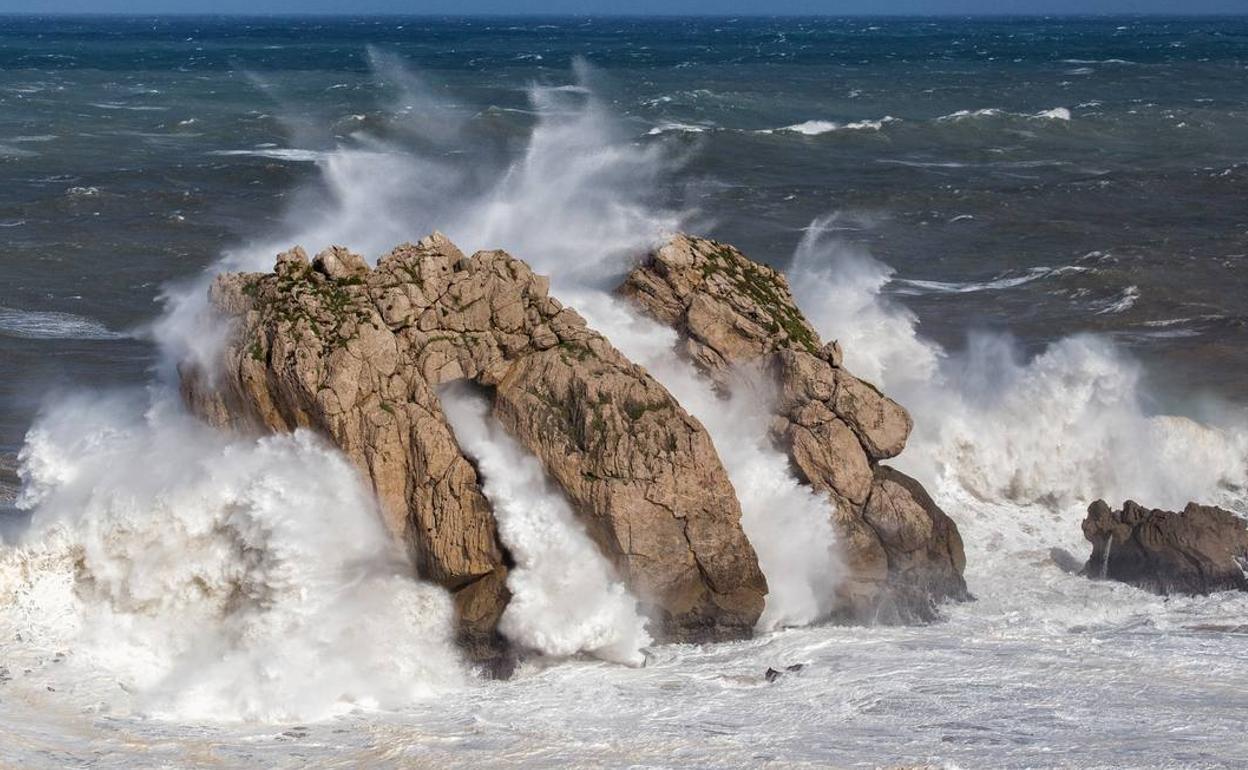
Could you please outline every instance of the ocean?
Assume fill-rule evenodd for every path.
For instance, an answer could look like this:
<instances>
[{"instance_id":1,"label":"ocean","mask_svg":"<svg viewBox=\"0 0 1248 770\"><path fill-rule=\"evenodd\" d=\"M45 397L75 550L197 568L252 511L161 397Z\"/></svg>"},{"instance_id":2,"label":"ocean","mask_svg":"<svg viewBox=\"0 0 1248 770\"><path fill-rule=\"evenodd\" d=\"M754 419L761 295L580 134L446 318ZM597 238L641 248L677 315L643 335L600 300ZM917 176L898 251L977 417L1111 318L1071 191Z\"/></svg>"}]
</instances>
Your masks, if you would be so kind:
<instances>
[{"instance_id":1,"label":"ocean","mask_svg":"<svg viewBox=\"0 0 1248 770\"><path fill-rule=\"evenodd\" d=\"M1248 765L1248 595L1168 599L1063 573L1049 549L1087 554L1078 522L1093 498L1175 508L1192 499L1248 512L1248 18L191 18L0 16L0 649L0 767L320 766L1231 767ZM551 276L554 288L637 361L654 353L598 297L663 233L682 229L726 241L788 273L804 310L823 336L843 342L847 365L911 409L917 428L898 465L922 480L964 533L973 603L945 608L944 622L913 628L812 626L771 631L745 643L652 647L643 669L582 657L530 661L511 682L480 681L449 648L444 596L392 573L355 574L359 563L391 564L368 498L337 455L300 437L232 444L178 413L172 368L210 335L196 314L209 275L220 269L268 270L278 250L344 244L370 257L438 229L466 248L504 248ZM264 536L257 563L221 537L239 515ZM352 552L312 530L355 533ZM769 684L761 673L796 662L804 668ZM240 580L264 600L238 609Z\"/></svg>"}]
</instances>

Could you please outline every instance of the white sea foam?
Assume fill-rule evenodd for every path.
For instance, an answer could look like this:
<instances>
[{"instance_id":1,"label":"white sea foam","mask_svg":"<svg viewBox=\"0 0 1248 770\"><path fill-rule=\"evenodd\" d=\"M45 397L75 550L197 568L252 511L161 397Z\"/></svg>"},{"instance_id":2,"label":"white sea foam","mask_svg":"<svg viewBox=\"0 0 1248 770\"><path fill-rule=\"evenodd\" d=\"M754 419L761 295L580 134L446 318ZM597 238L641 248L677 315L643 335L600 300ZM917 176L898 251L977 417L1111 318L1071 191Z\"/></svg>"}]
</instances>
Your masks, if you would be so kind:
<instances>
[{"instance_id":1,"label":"white sea foam","mask_svg":"<svg viewBox=\"0 0 1248 770\"><path fill-rule=\"evenodd\" d=\"M886 116L877 120L866 120L843 123L820 120L811 120L775 129L764 129L759 133L795 133L812 136L841 131L879 131L886 125L890 123L899 122L899 119L891 116Z\"/></svg>"},{"instance_id":2,"label":"white sea foam","mask_svg":"<svg viewBox=\"0 0 1248 770\"><path fill-rule=\"evenodd\" d=\"M1125 288L1110 302L1100 309L1096 311L1099 314L1116 314L1124 312L1134 307L1140 296L1139 286L1131 285Z\"/></svg>"},{"instance_id":3,"label":"white sea foam","mask_svg":"<svg viewBox=\"0 0 1248 770\"><path fill-rule=\"evenodd\" d=\"M644 365L709 432L736 492L742 508L742 527L754 547L770 589L758 627L763 630L808 624L826 616L833 606L833 593L844 575L832 527L832 503L796 479L787 455L776 447L768 429L773 386L762 373L749 368L736 371L730 395L724 399L692 365L675 354L678 339L674 330L637 315L633 309L613 296L592 290L564 295L630 359Z\"/></svg>"},{"instance_id":4,"label":"white sea foam","mask_svg":"<svg viewBox=\"0 0 1248 770\"><path fill-rule=\"evenodd\" d=\"M0 636L9 662L27 661L40 650L57 650L73 659L66 671L41 672L53 688L96 687L86 697L103 699L108 710L186 719L276 721L319 718L353 708L395 707L459 684L461 674L450 635L450 601L443 591L416 582L382 526L370 496L346 460L308 433L231 442L181 415L168 402L148 406L133 398L84 397L61 401L33 426L20 456L24 486L18 505L33 512L31 527L17 547L0 549Z\"/></svg>"},{"instance_id":5,"label":"white sea foam","mask_svg":"<svg viewBox=\"0 0 1248 770\"><path fill-rule=\"evenodd\" d=\"M635 665L645 663L642 651L651 641L633 596L614 575L610 564L589 537L560 490L548 478L540 462L503 431L490 416L486 398L459 386L441 391L442 406L460 444L477 462L483 481L483 491L491 504L500 537L515 561L506 581L512 595L498 628L511 641L551 656L567 656L583 652L611 661Z\"/></svg>"},{"instance_id":6,"label":"white sea foam","mask_svg":"<svg viewBox=\"0 0 1248 770\"><path fill-rule=\"evenodd\" d=\"M670 122L666 122L650 128L647 132L647 135L656 136L668 133L703 133L713 128L708 126L684 123Z\"/></svg>"},{"instance_id":7,"label":"white sea foam","mask_svg":"<svg viewBox=\"0 0 1248 770\"><path fill-rule=\"evenodd\" d=\"M150 112L167 111L170 107L154 105L132 105L113 102L107 103L93 103L90 105L100 109L142 112Z\"/></svg>"},{"instance_id":8,"label":"white sea foam","mask_svg":"<svg viewBox=\"0 0 1248 770\"><path fill-rule=\"evenodd\" d=\"M1040 111L1031 117L1039 119L1044 119L1064 121L1071 121L1071 113L1069 109L1064 107L1057 107L1051 109Z\"/></svg>"},{"instance_id":9,"label":"white sea foam","mask_svg":"<svg viewBox=\"0 0 1248 770\"><path fill-rule=\"evenodd\" d=\"M954 282L912 279L895 279L896 284L909 288L910 292L903 290L898 293L917 293L926 292L949 293L969 293L1014 288L1050 275L1052 271L1047 267L1030 268L1021 275L1004 276L986 281L970 282Z\"/></svg>"},{"instance_id":10,"label":"white sea foam","mask_svg":"<svg viewBox=\"0 0 1248 770\"><path fill-rule=\"evenodd\" d=\"M741 644L659 648L645 670L573 662L506 685L459 689L445 596L402 575L356 478L339 456L305 435L234 443L179 422L99 403L54 406L26 446L27 502L41 523L20 548L0 550L0 644L14 677L0 705L8 737L0 757L21 766L61 764L64 756L134 750L137 764L188 765L212 758L228 764L403 761L414 756L437 764L478 763L483 755L539 765L563 763L758 764L760 744L780 763L955 761L984 766L1033 766L1039 753L1054 765L1121 765L1127 743L1146 756L1169 756L1180 732L1215 757L1242 752L1237 695L1247 684L1234 642L1184 631L1188 622L1248 622L1248 608L1235 596L1167 600L1061 573L1047 556L1048 546L1080 548L1079 509L1091 496L1134 497L1159 506L1229 495L1244 481L1245 432L1229 417L1214 427L1145 411L1138 366L1103 339L1070 338L1027 360L1001 337L979 340L953 354L920 337L916 317L882 296L894 273L862 250L837 242L827 221L811 226L796 254L790 277L806 312L824 336L845 344L847 365L912 408L916 432L898 464L921 477L963 530L975 603L948 609L950 623L917 629L826 628L784 631ZM558 292L636 361L646 364L710 430L742 499L745 526L772 585L764 627L798 624L818 615L828 576L837 574L824 502L796 483L756 421L768 394L743 383L726 403L671 352L675 336L585 285L608 285L621 255L633 254L687 219L649 199L677 158L630 144L589 93L536 89L532 97L540 119L525 154L494 167L454 143L462 133L412 127L430 152L359 140L329 152L318 164L325 192L299 194L280 233L228 255L221 268L269 269L275 252L297 241L312 251L338 241L374 257L396 243L442 228L466 247L505 247L554 276ZM213 733L209 749L202 730L117 718L130 710L172 716L311 718L362 703L397 708L437 690L437 707L310 726L298 744L270 729ZM172 360L208 348L216 326L205 320L202 281L173 293L162 337ZM808 667L767 686L761 671L799 661ZM1141 712L1175 730L1139 732Z\"/></svg>"},{"instance_id":11,"label":"white sea foam","mask_svg":"<svg viewBox=\"0 0 1248 770\"><path fill-rule=\"evenodd\" d=\"M1248 485L1248 426L1235 422L1218 428L1184 418L1150 414L1146 409L1139 365L1105 338L1074 336L1053 342L1041 355L1026 360L1007 336L973 335L966 349L953 355L919 336L917 318L881 295L893 272L862 251L831 238L823 221L816 221L807 232L792 264L792 285L808 316L823 336L843 341L847 367L875 382L914 413L916 427L906 452L894 462L933 485L945 480L983 500L995 503L1038 504L1067 509L1103 496L1115 501L1131 497L1159 506L1180 507L1190 499L1244 506L1243 491Z\"/></svg>"},{"instance_id":12,"label":"white sea foam","mask_svg":"<svg viewBox=\"0 0 1248 770\"><path fill-rule=\"evenodd\" d=\"M225 150L213 151L209 154L221 156L241 156L266 158L286 161L316 163L328 160L332 157L330 152L296 148L258 148L249 150Z\"/></svg>"},{"instance_id":13,"label":"white sea foam","mask_svg":"<svg viewBox=\"0 0 1248 770\"><path fill-rule=\"evenodd\" d=\"M0 307L0 335L30 339L69 339L98 340L123 338L127 335L109 329L98 321L77 314L49 311L29 311Z\"/></svg>"},{"instance_id":14,"label":"white sea foam","mask_svg":"<svg viewBox=\"0 0 1248 770\"><path fill-rule=\"evenodd\" d=\"M1021 113L1011 112L998 108L984 108L972 110L960 110L935 118L939 122L962 121L975 119L1009 117L1014 118L1026 118L1042 120L1049 120L1070 121L1072 116L1070 110L1064 107L1056 107L1034 113Z\"/></svg>"}]
</instances>

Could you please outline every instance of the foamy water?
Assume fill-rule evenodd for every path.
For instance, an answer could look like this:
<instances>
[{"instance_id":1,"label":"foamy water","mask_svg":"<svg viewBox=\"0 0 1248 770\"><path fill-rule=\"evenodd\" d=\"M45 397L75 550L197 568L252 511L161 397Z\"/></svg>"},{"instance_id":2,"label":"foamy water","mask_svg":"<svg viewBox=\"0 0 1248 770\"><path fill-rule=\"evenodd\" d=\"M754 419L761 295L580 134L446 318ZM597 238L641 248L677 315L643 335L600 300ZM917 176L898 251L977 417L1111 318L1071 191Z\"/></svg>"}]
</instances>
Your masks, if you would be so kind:
<instances>
[{"instance_id":1,"label":"foamy water","mask_svg":"<svg viewBox=\"0 0 1248 770\"><path fill-rule=\"evenodd\" d=\"M399 89L414 112L445 118L415 123L425 154L366 137L313 156L324 190L308 206L293 208L273 237L227 253L220 267L267 269L279 247L344 242L374 257L400 241L442 228L467 247L502 246L554 277L554 291L656 375L709 430L742 501L743 522L773 589L756 639L732 644L649 647L632 602L595 553L537 464L493 426L474 397L449 397L458 437L479 463L505 539L518 557L505 633L550 657L530 660L511 682L484 682L466 674L451 640L450 603L444 592L420 582L386 537L359 476L338 453L308 434L253 439L218 436L179 412L159 379L147 391L115 397L92 394L50 402L22 449L23 505L33 522L18 544L0 547L0 761L19 767L315 766L882 766L923 763L949 767L1215 767L1248 764L1242 717L1248 710L1248 596L1167 599L1066 573L1049 554L1054 546L1085 555L1079 522L1089 498L1135 496L1155 506L1199 499L1245 509L1248 433L1232 413L1210 424L1153 413L1138 363L1108 340L1087 335L1060 339L1030 358L1000 335L951 353L922 336L914 315L883 296L893 271L862 249L839 242L831 217L811 223L789 269L799 301L823 336L842 341L849 369L878 383L914 412L917 430L897 465L919 476L962 529L974 602L946 608L947 622L906 628L810 627L839 572L827 503L796 483L783 455L765 440L767 389L747 370L727 402L671 351L676 338L603 293L637 254L692 215L656 204L650 194L684 158L678 149L632 143L591 90L592 72L581 71L573 88L533 88L534 133L501 177L482 173L462 151L457 112L392 63L374 58L379 78ZM173 292L157 333L169 360L214 352L200 284ZM585 581L569 590L571 561ZM769 684L767 667L786 672Z\"/></svg>"},{"instance_id":2,"label":"foamy water","mask_svg":"<svg viewBox=\"0 0 1248 770\"><path fill-rule=\"evenodd\" d=\"M612 567L592 542L570 506L535 456L527 452L492 419L486 398L461 387L450 387L440 393L445 413L461 447L476 461L482 478L482 490L491 505L503 544L515 562L506 583L513 594L499 624L500 632L516 645L553 657L565 657L584 652L606 660L632 665L644 664L643 648L651 643L644 618L638 612L637 601L613 573Z\"/></svg>"}]
</instances>

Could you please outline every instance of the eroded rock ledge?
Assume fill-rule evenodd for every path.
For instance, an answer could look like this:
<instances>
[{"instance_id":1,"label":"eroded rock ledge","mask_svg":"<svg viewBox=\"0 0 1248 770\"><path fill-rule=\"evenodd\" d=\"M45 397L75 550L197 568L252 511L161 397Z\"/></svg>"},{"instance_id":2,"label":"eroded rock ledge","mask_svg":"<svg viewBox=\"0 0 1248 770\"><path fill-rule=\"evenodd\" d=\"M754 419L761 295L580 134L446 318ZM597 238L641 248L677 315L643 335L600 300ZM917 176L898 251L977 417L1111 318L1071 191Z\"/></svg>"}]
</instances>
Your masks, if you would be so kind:
<instances>
[{"instance_id":1,"label":"eroded rock ledge","mask_svg":"<svg viewBox=\"0 0 1248 770\"><path fill-rule=\"evenodd\" d=\"M651 316L679 331L681 352L723 387L731 387L731 367L752 362L768 366L775 376L778 395L773 432L802 477L836 502L835 523L845 550L851 578L843 589L837 616L850 621L909 622L932 620L937 602L969 598L962 575L966 558L956 525L931 499L919 482L879 462L902 452L913 423L906 410L842 367L842 352L836 341L824 344L797 306L784 275L753 261L734 248L708 239L677 235L635 267L618 291Z\"/></svg>"},{"instance_id":2,"label":"eroded rock ledge","mask_svg":"<svg viewBox=\"0 0 1248 770\"><path fill-rule=\"evenodd\" d=\"M460 449L443 415L436 388L454 380L471 380L489 390L500 423L539 458L652 619L651 631L658 639L700 641L747 636L762 609L767 586L739 522L742 512L707 432L646 371L630 362L574 311L548 296L548 281L502 251L483 251L466 258L446 237L436 234L385 255L374 270L347 249L331 248L310 261L298 248L280 255L273 274L222 274L211 287L211 301L233 326L216 373L182 367L183 396L194 412L215 425L246 431L283 431L311 427L337 444L371 481L389 528L409 546L419 574L446 587L455 597L463 643L480 658L498 653L496 625L507 601L507 559L473 465Z\"/></svg>"},{"instance_id":3,"label":"eroded rock ledge","mask_svg":"<svg viewBox=\"0 0 1248 770\"><path fill-rule=\"evenodd\" d=\"M1248 591L1248 523L1231 512L1220 508L1189 503L1181 513L1148 508L1129 500L1116 512L1104 501L1098 500L1091 504L1082 526L1085 537L1093 544L1093 550L1084 568L1084 574L1090 577L1117 580L1160 594L1205 594L1229 590Z\"/></svg>"}]
</instances>

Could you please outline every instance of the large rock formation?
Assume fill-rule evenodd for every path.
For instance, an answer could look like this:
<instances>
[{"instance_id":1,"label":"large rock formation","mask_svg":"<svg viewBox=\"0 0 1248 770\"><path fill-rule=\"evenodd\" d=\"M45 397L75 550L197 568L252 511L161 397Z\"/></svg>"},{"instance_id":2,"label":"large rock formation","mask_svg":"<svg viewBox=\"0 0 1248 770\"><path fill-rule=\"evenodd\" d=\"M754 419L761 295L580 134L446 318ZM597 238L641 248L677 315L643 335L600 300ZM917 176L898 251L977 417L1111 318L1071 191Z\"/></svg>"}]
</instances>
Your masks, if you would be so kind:
<instances>
[{"instance_id":1,"label":"large rock formation","mask_svg":"<svg viewBox=\"0 0 1248 770\"><path fill-rule=\"evenodd\" d=\"M464 643L482 656L499 648L495 627L507 601L507 558L473 464L464 456L442 413L436 388L455 380L472 380L492 392L497 419L540 459L583 519L588 531L653 618L650 631L659 639L711 640L747 636L761 612L767 586L740 526L740 507L707 432L646 371L628 361L574 311L547 295L548 281L502 251L482 251L468 258L441 234L393 249L374 269L344 248L330 248L310 262L300 248L279 255L273 274L222 274L211 287L211 301L232 327L218 366L212 372L182 366L183 396L193 411L215 425L246 431L316 430L337 444L371 481L389 528L410 547L419 574L448 588L455 598Z\"/></svg>"},{"instance_id":2,"label":"large rock formation","mask_svg":"<svg viewBox=\"0 0 1248 770\"><path fill-rule=\"evenodd\" d=\"M796 305L785 276L766 266L754 262L732 247L706 239L678 235L652 253L630 273L619 290L651 316L679 331L681 352L722 387L731 388L731 368L754 361L769 366L776 376L775 437L788 451L795 468L808 483L828 494L836 504L835 521L851 576L842 590L837 616L849 620L913 622L934 618L936 602L969 598L962 575L965 560L958 529L915 480L879 462L901 453L913 424L906 410L842 367L842 351L836 342L824 344Z\"/></svg>"},{"instance_id":3,"label":"large rock formation","mask_svg":"<svg viewBox=\"0 0 1248 770\"><path fill-rule=\"evenodd\" d=\"M1105 501L1098 500L1090 505L1082 527L1085 536L1093 545L1093 551L1084 568L1084 575L1121 581L1163 595L1175 593L1201 595L1228 590L1248 591L1248 521L1220 508L1189 503L1181 513L1147 508L1128 500L1119 511L1113 511Z\"/></svg>"}]
</instances>

